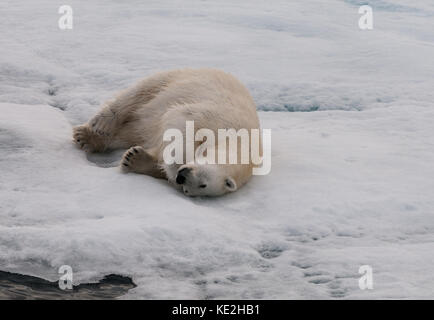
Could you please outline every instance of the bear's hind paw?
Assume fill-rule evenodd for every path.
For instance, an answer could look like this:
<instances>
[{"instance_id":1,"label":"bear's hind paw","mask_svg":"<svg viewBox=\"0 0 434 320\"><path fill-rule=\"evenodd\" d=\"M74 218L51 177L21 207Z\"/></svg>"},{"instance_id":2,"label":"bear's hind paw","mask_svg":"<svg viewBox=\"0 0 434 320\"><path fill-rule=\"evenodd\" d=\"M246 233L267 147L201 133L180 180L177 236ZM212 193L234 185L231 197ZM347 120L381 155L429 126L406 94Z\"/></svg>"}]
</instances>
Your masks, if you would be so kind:
<instances>
[{"instance_id":1,"label":"bear's hind paw","mask_svg":"<svg viewBox=\"0 0 434 320\"><path fill-rule=\"evenodd\" d=\"M97 136L91 131L87 125L82 125L74 128L73 131L73 140L76 144L79 147L83 150L87 152L104 151L104 143L101 138Z\"/></svg>"}]
</instances>

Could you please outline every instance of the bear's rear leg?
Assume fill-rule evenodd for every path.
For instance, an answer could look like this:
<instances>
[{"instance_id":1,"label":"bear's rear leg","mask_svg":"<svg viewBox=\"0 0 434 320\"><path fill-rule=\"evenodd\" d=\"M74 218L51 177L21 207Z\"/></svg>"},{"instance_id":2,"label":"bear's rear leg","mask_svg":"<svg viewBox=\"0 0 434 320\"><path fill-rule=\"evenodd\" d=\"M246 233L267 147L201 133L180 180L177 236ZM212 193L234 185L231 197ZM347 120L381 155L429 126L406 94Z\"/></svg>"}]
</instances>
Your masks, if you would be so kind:
<instances>
[{"instance_id":1,"label":"bear's rear leg","mask_svg":"<svg viewBox=\"0 0 434 320\"><path fill-rule=\"evenodd\" d=\"M104 107L100 110L98 114L88 121L89 128L95 133L100 136L113 137L119 127L120 123L125 117L125 114L121 119L119 115L120 112L116 112L112 110L112 109L109 105Z\"/></svg>"},{"instance_id":2,"label":"bear's rear leg","mask_svg":"<svg viewBox=\"0 0 434 320\"><path fill-rule=\"evenodd\" d=\"M87 124L85 124L80 126L74 127L73 132L73 138L75 143L82 149L87 152L101 152L107 149L108 141L108 137L100 135L91 130Z\"/></svg>"},{"instance_id":3,"label":"bear's rear leg","mask_svg":"<svg viewBox=\"0 0 434 320\"><path fill-rule=\"evenodd\" d=\"M146 151L143 147L139 146L135 146L127 150L124 154L123 158L121 162L121 167L124 172L132 172L144 174L152 176L156 178L165 178L164 172L160 169L157 162L155 158Z\"/></svg>"}]
</instances>

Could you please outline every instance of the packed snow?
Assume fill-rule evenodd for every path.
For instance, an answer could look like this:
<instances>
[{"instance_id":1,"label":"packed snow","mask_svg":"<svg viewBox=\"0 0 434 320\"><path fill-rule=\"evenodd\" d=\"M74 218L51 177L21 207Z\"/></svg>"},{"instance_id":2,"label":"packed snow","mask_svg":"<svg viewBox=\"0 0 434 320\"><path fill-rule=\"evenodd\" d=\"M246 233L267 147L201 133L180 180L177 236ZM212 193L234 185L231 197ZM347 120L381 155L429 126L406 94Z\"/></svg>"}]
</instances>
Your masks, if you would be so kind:
<instances>
[{"instance_id":1,"label":"packed snow","mask_svg":"<svg viewBox=\"0 0 434 320\"><path fill-rule=\"evenodd\" d=\"M145 299L177 298L184 299L319 299L434 298L434 125L434 3L430 1L285 1L129 1L119 2L72 0L67 2L74 10L74 30L60 30L57 26L59 2L45 0L21 1L3 0L0 4L0 172L0 270L36 276L53 281L59 278L58 268L64 264L73 267L75 283L92 282L112 273L130 276L137 286L122 298ZM90 118L104 100L154 71L185 67L216 67L235 74L250 89L258 107L262 127L272 129L272 170L268 176L256 176L238 192L219 198L187 198L166 182L142 175L121 173L117 166L122 151L101 155L87 155L72 144L71 127ZM373 6L374 30L358 29L358 7L364 3ZM373 267L373 290L360 290L358 269L364 264Z\"/></svg>"}]
</instances>

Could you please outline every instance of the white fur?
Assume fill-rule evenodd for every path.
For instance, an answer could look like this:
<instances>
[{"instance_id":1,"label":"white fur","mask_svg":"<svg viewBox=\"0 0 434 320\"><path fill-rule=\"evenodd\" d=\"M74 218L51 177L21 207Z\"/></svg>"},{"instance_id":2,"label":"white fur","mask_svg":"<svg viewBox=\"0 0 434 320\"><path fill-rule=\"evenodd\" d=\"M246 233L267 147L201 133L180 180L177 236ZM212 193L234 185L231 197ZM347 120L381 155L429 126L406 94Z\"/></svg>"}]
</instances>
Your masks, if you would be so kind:
<instances>
[{"instance_id":1,"label":"white fur","mask_svg":"<svg viewBox=\"0 0 434 320\"><path fill-rule=\"evenodd\" d=\"M98 114L87 123L74 129L74 140L83 148L90 152L101 151L109 148L142 147L139 151L132 149L126 152L122 163L126 170L167 178L171 182L175 181L180 165L166 165L163 160L163 151L167 143L162 140L163 134L167 129L180 129L185 134L186 121L194 121L195 131L204 128L211 129L217 138L217 130L232 128L237 130L243 128L249 130L260 128L255 105L248 91L235 77L222 71L211 69L183 69L159 73L143 80L134 86L124 91L115 99L106 103ZM206 165L190 164L182 166L191 168L191 176L183 187L187 195L219 195L235 190L247 182L252 173L252 163L243 165ZM207 188L198 188L201 179L206 181ZM195 148L201 144L196 142Z\"/></svg>"}]
</instances>

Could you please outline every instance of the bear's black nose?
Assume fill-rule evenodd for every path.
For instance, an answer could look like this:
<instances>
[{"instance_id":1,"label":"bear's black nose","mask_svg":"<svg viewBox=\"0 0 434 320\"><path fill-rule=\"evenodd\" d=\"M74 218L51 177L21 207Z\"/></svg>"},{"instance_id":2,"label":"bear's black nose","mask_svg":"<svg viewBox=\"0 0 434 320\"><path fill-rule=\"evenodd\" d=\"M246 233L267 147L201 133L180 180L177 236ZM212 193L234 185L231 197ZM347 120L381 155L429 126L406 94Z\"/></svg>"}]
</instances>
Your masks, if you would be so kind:
<instances>
[{"instance_id":1,"label":"bear's black nose","mask_svg":"<svg viewBox=\"0 0 434 320\"><path fill-rule=\"evenodd\" d=\"M184 169L179 170L176 177L176 183L179 184L184 184L186 180L186 176L188 175L191 170L191 168L182 168Z\"/></svg>"},{"instance_id":2,"label":"bear's black nose","mask_svg":"<svg viewBox=\"0 0 434 320\"><path fill-rule=\"evenodd\" d=\"M186 179L185 176L178 174L176 178L176 183L179 184L184 184Z\"/></svg>"}]
</instances>

